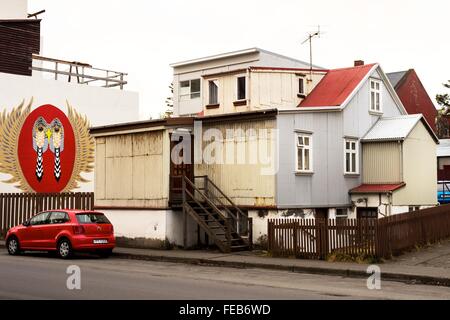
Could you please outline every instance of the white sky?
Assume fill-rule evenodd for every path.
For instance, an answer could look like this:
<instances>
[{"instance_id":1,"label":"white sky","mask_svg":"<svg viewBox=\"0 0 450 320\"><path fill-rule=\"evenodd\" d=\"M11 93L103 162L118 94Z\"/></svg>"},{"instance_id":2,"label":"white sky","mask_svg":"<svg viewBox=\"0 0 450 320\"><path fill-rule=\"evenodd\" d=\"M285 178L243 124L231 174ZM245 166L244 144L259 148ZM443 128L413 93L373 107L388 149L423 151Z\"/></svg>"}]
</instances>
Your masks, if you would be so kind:
<instances>
[{"instance_id":1,"label":"white sky","mask_svg":"<svg viewBox=\"0 0 450 320\"><path fill-rule=\"evenodd\" d=\"M436 94L445 91L442 83L450 79L450 46L448 26L450 0L421 1L415 0L333 0L225 0L172 0L168 1L120 0L29 0L29 13L44 9L42 28L44 39L43 55L67 60L86 62L95 66L129 73L127 89L139 92L142 117L156 116L165 109L165 98L170 94L168 87L172 79L171 63L255 46L306 61L309 57L308 45L299 45L318 23L325 34L313 44L313 63L328 68L352 66L354 59L363 59L366 63L379 62L385 72L415 69L433 101Z\"/></svg>"}]
</instances>

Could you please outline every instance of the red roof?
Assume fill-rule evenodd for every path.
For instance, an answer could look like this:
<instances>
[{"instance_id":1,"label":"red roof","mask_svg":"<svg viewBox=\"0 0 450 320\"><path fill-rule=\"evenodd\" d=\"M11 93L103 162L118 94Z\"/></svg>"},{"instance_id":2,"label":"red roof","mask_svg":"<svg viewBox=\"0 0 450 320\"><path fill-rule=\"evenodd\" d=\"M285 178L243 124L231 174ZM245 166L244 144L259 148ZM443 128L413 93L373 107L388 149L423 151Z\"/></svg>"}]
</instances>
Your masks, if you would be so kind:
<instances>
[{"instance_id":1,"label":"red roof","mask_svg":"<svg viewBox=\"0 0 450 320\"><path fill-rule=\"evenodd\" d=\"M369 64L367 65L357 66L348 68L334 69L327 72L327 73L312 91L300 104L299 107L312 107L335 106L340 106L354 90L372 68L376 64Z\"/></svg>"},{"instance_id":2,"label":"red roof","mask_svg":"<svg viewBox=\"0 0 450 320\"><path fill-rule=\"evenodd\" d=\"M389 192L394 191L406 185L405 183L400 183L398 184L363 184L357 187L350 190L349 192L352 193L385 193Z\"/></svg>"}]
</instances>

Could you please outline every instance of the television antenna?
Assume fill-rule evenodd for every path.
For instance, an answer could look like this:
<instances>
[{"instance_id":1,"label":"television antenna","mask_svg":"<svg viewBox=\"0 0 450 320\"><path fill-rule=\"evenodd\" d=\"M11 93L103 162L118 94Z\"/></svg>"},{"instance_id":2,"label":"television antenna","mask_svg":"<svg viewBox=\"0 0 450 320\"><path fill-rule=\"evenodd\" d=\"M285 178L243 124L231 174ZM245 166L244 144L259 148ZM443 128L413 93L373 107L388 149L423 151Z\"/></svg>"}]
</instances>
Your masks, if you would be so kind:
<instances>
[{"instance_id":1,"label":"television antenna","mask_svg":"<svg viewBox=\"0 0 450 320\"><path fill-rule=\"evenodd\" d=\"M321 33L320 29L320 25L317 26L317 31L311 32L309 33L307 38L301 43L303 45L304 43L309 42L310 60L310 79L308 79L308 81L312 81L312 72L313 68L312 55L312 39L317 36L318 37L320 38Z\"/></svg>"}]
</instances>

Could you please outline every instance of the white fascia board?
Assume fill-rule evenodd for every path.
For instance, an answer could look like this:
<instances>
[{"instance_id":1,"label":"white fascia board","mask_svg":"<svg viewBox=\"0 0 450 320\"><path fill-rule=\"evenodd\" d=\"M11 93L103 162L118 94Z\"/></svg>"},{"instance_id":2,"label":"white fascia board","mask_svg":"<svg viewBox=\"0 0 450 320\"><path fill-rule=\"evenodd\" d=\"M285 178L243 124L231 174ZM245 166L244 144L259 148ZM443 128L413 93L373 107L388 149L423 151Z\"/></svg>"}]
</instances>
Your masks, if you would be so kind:
<instances>
[{"instance_id":1,"label":"white fascia board","mask_svg":"<svg viewBox=\"0 0 450 320\"><path fill-rule=\"evenodd\" d=\"M342 108L345 108L346 106L361 88L372 74L379 66L378 64L375 64L371 69L360 82L355 88L349 96L347 96L347 97L341 105Z\"/></svg>"},{"instance_id":2,"label":"white fascia board","mask_svg":"<svg viewBox=\"0 0 450 320\"><path fill-rule=\"evenodd\" d=\"M238 51L230 52L211 56L195 59L178 62L170 64L169 66L173 68L202 62L221 59L236 56L259 52L259 48L249 48L251 49L246 49Z\"/></svg>"},{"instance_id":3,"label":"white fascia board","mask_svg":"<svg viewBox=\"0 0 450 320\"><path fill-rule=\"evenodd\" d=\"M282 114L307 112L315 112L334 111L341 111L343 108L340 106L322 106L320 107L298 107L294 109L289 109L279 110L279 113Z\"/></svg>"}]
</instances>

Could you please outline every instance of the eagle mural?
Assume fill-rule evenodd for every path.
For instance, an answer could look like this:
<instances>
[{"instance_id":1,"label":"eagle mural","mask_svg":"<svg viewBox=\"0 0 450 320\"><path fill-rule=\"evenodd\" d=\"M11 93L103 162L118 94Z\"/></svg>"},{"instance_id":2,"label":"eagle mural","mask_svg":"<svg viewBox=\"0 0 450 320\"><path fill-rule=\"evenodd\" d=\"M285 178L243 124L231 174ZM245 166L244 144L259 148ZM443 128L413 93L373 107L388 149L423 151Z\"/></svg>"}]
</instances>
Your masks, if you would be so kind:
<instances>
[{"instance_id":1,"label":"eagle mural","mask_svg":"<svg viewBox=\"0 0 450 320\"><path fill-rule=\"evenodd\" d=\"M89 122L86 117L81 115L67 102L68 115L52 105L43 105L31 111L33 99L26 106L24 101L9 112L4 111L0 115L0 172L12 176L3 182L15 184L17 188L25 192L66 192L78 188L80 183L89 182L81 174L93 171L94 151L94 141L89 132Z\"/></svg>"}]
</instances>

